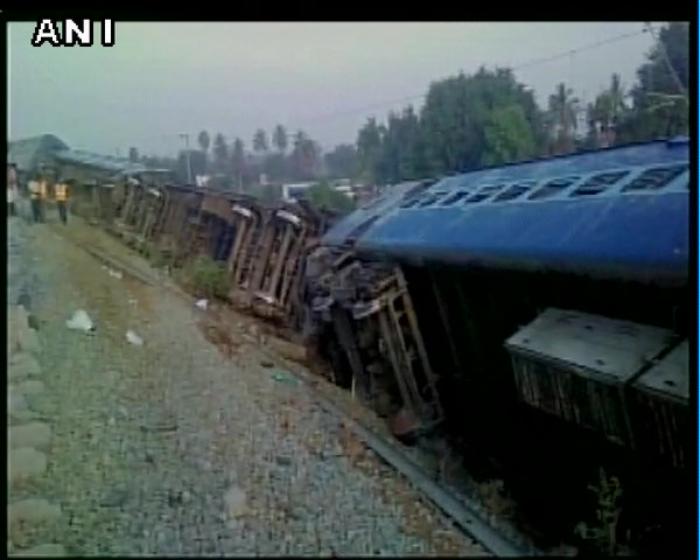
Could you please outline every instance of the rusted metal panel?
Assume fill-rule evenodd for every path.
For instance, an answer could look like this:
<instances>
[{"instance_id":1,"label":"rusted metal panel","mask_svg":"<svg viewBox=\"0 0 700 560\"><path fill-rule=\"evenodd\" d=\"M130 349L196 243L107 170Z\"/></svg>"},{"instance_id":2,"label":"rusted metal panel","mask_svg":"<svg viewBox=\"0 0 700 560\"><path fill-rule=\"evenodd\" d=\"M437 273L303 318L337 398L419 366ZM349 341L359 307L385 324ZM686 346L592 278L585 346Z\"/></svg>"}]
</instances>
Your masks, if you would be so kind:
<instances>
[{"instance_id":1,"label":"rusted metal panel","mask_svg":"<svg viewBox=\"0 0 700 560\"><path fill-rule=\"evenodd\" d=\"M217 216L224 220L228 221L232 219L231 202L228 200L220 196L209 195L205 195L203 199L201 208L202 212L206 212Z\"/></svg>"},{"instance_id":2,"label":"rusted metal panel","mask_svg":"<svg viewBox=\"0 0 700 560\"><path fill-rule=\"evenodd\" d=\"M422 428L429 428L442 419L443 413L435 386L435 378L430 365L405 280L400 270L382 263L360 261L353 255L340 252L325 254L322 249L315 252L307 269L307 291L312 293L315 313L325 314L327 308L333 318L335 336L344 350L356 378L360 378L359 370L376 372L371 378L371 400L374 410L387 412L385 395L400 408L393 410L392 415L402 409L420 422ZM358 354L348 342L347 330L356 331L363 340L368 337L360 346L363 350ZM352 317L352 326L349 330L338 322L336 309L342 310L348 317Z\"/></svg>"}]
</instances>

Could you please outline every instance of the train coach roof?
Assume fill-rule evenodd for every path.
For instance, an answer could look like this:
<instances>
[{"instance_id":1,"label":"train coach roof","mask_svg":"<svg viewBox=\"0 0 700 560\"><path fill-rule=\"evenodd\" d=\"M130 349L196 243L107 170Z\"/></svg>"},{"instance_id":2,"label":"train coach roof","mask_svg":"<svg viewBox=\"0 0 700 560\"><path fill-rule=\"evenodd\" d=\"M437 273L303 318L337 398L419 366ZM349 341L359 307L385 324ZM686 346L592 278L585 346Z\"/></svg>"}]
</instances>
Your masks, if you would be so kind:
<instances>
[{"instance_id":1,"label":"train coach roof","mask_svg":"<svg viewBox=\"0 0 700 560\"><path fill-rule=\"evenodd\" d=\"M546 270L647 282L683 283L687 281L688 252L689 148L686 138L617 147L473 171L422 184L413 183L398 185L371 204L352 213L330 230L322 240L329 245L353 245L360 253L391 258L415 264L431 262L452 265L513 269Z\"/></svg>"}]
</instances>

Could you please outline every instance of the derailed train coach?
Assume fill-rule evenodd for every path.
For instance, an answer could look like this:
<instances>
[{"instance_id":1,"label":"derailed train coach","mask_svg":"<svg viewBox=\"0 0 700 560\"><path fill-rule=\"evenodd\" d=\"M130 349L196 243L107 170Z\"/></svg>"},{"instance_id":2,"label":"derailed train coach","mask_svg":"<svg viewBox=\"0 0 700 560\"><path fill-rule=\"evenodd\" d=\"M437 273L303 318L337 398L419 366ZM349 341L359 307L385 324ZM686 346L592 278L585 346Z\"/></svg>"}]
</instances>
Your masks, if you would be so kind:
<instances>
[{"instance_id":1,"label":"derailed train coach","mask_svg":"<svg viewBox=\"0 0 700 560\"><path fill-rule=\"evenodd\" d=\"M248 309L261 316L287 324L298 322L302 274L308 249L316 243L332 217L314 210L306 204L266 204L248 195L205 188L176 185L157 185L129 179L117 187L111 201L117 217L109 228L137 248L148 247L165 255L178 267L202 255L224 265L230 284L229 297L239 308Z\"/></svg>"},{"instance_id":2,"label":"derailed train coach","mask_svg":"<svg viewBox=\"0 0 700 560\"><path fill-rule=\"evenodd\" d=\"M673 469L686 469L690 462L691 426L688 333L689 146L686 138L623 146L485 169L436 180L399 184L329 229L307 263L307 301L312 332L335 365L336 383L360 389L359 394L391 423L397 436L424 430L441 423L465 439L468 448L522 462L523 457L543 450L555 461L563 453L582 453L585 440Z\"/></svg>"}]
</instances>

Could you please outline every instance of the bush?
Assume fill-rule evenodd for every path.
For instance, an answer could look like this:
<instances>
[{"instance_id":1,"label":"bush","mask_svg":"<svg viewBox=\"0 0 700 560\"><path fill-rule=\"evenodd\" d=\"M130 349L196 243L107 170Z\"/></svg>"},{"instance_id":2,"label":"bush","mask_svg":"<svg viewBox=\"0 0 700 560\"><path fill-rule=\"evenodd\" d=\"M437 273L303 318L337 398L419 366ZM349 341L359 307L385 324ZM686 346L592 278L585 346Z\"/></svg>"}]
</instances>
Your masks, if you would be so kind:
<instances>
[{"instance_id":1,"label":"bush","mask_svg":"<svg viewBox=\"0 0 700 560\"><path fill-rule=\"evenodd\" d=\"M627 548L626 544L621 544L618 539L618 528L619 520L622 509L620 504L623 493L619 479L614 476L608 477L602 467L599 472L599 486L589 485L589 490L597 497L596 522L590 525L584 522L579 523L575 529L575 533L582 539L591 543L598 551L611 556L619 554Z\"/></svg>"},{"instance_id":2,"label":"bush","mask_svg":"<svg viewBox=\"0 0 700 560\"><path fill-rule=\"evenodd\" d=\"M200 256L195 259L190 268L190 278L192 287L198 296L211 299L216 298L224 299L228 296L229 286L229 278L225 266L206 256Z\"/></svg>"},{"instance_id":3,"label":"bush","mask_svg":"<svg viewBox=\"0 0 700 560\"><path fill-rule=\"evenodd\" d=\"M309 188L305 194L306 198L314 208L321 210L328 210L336 212L340 214L347 214L355 209L355 204L353 200L341 192L334 189L327 182L323 182Z\"/></svg>"}]
</instances>

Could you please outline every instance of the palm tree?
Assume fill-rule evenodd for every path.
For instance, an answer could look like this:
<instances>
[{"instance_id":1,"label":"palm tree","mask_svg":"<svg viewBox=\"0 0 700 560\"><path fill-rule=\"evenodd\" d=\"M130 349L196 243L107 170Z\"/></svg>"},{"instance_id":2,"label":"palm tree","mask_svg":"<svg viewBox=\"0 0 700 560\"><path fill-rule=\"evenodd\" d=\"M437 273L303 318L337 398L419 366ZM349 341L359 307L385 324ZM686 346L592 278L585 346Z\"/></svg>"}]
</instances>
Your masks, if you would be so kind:
<instances>
[{"instance_id":1,"label":"palm tree","mask_svg":"<svg viewBox=\"0 0 700 560\"><path fill-rule=\"evenodd\" d=\"M205 171L207 166L207 159L207 154L210 144L210 137L207 131L205 129L199 133L198 138L198 143L204 154L205 166Z\"/></svg>"},{"instance_id":2,"label":"palm tree","mask_svg":"<svg viewBox=\"0 0 700 560\"><path fill-rule=\"evenodd\" d=\"M255 134L253 140L253 150L256 152L266 152L268 148L266 133L263 129L258 129Z\"/></svg>"},{"instance_id":3,"label":"palm tree","mask_svg":"<svg viewBox=\"0 0 700 560\"><path fill-rule=\"evenodd\" d=\"M273 135L273 144L280 154L284 154L286 150L288 143L288 138L286 129L281 125L277 125L274 130Z\"/></svg>"},{"instance_id":4,"label":"palm tree","mask_svg":"<svg viewBox=\"0 0 700 560\"><path fill-rule=\"evenodd\" d=\"M590 135L594 138L597 145L608 146L614 143L614 136L616 127L622 116L627 109L625 102L626 95L620 81L619 75L613 73L610 87L595 98L594 104L588 106L588 118L591 129Z\"/></svg>"},{"instance_id":5,"label":"palm tree","mask_svg":"<svg viewBox=\"0 0 700 560\"><path fill-rule=\"evenodd\" d=\"M573 133L577 128L577 116L579 101L573 94L573 90L566 87L565 83L560 83L557 87L556 92L549 97L549 112L550 122L555 140L554 143L554 149L555 153L565 153L573 150Z\"/></svg>"},{"instance_id":6,"label":"palm tree","mask_svg":"<svg viewBox=\"0 0 700 560\"><path fill-rule=\"evenodd\" d=\"M237 188L238 192L242 192L242 177L245 165L245 150L243 141L239 138L236 138L233 144L232 155L232 164L234 175L236 178Z\"/></svg>"}]
</instances>

